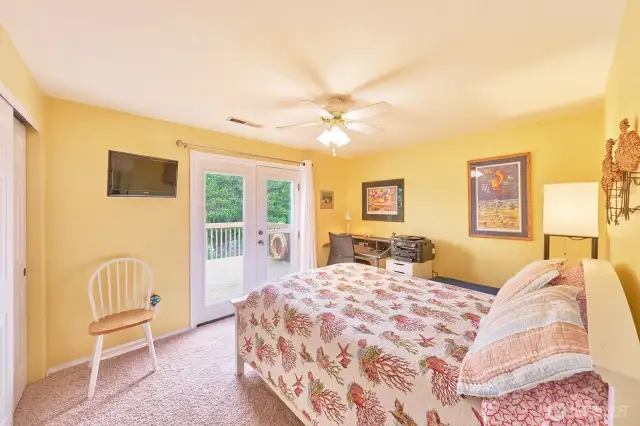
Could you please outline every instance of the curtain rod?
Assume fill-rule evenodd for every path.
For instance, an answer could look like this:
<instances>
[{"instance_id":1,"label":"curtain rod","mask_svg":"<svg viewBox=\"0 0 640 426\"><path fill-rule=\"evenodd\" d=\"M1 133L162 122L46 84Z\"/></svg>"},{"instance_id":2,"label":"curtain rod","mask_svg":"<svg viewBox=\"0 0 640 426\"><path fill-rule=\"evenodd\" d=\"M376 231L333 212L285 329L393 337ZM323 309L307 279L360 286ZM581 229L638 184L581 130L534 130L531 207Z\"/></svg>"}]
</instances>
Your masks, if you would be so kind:
<instances>
[{"instance_id":1,"label":"curtain rod","mask_svg":"<svg viewBox=\"0 0 640 426\"><path fill-rule=\"evenodd\" d=\"M176 147L187 148L198 148L202 149L209 150L242 156L251 157L255 159L260 159L273 160L292 164L305 165L304 161L289 160L281 158L252 154L244 152L224 149L207 146L188 143L184 142L181 140L176 140Z\"/></svg>"}]
</instances>

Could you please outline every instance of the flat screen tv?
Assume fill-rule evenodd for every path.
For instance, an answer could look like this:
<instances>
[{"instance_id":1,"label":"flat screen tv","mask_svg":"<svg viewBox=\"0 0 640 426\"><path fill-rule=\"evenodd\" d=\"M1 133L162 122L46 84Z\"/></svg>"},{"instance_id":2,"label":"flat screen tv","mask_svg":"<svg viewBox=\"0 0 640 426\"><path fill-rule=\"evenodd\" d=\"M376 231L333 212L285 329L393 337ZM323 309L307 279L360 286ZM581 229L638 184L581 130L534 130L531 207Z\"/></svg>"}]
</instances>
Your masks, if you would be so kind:
<instances>
[{"instance_id":1,"label":"flat screen tv","mask_svg":"<svg viewBox=\"0 0 640 426\"><path fill-rule=\"evenodd\" d=\"M108 172L108 196L121 197L176 197L178 162L173 160L143 156L115 151L109 151Z\"/></svg>"}]
</instances>

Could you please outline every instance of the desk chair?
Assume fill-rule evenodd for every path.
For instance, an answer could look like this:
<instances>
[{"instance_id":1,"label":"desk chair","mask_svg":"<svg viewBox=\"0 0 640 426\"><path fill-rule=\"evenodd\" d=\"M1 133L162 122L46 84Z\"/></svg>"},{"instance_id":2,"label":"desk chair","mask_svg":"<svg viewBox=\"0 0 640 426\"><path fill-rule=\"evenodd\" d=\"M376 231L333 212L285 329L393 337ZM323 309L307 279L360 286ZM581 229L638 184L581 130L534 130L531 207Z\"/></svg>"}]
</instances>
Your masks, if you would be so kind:
<instances>
[{"instance_id":1,"label":"desk chair","mask_svg":"<svg viewBox=\"0 0 640 426\"><path fill-rule=\"evenodd\" d=\"M330 243L330 250L327 265L331 265L341 263L355 263L355 254L353 244L353 240L350 234L337 234L329 233Z\"/></svg>"},{"instance_id":2,"label":"desk chair","mask_svg":"<svg viewBox=\"0 0 640 426\"><path fill-rule=\"evenodd\" d=\"M155 350L149 322L153 319L154 313L150 305L150 297L152 293L152 275L149 266L140 260L133 258L117 258L104 263L94 272L89 281L89 297L94 319L90 324L88 330L90 335L97 336L93 357L90 365L92 369L88 394L90 400L93 396L95 391L104 335L136 326L141 325L145 333L154 372L157 368L157 364ZM97 306L94 296L94 288L99 297Z\"/></svg>"}]
</instances>

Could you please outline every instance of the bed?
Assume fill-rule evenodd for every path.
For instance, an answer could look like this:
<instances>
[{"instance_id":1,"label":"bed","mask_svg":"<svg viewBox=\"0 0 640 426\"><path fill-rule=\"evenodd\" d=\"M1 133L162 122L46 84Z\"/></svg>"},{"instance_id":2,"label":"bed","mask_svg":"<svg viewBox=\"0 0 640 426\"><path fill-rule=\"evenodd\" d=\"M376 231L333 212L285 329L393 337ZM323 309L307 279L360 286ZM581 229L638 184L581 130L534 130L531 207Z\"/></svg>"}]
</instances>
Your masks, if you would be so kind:
<instances>
[{"instance_id":1,"label":"bed","mask_svg":"<svg viewBox=\"0 0 640 426\"><path fill-rule=\"evenodd\" d=\"M236 308L237 374L243 374L245 362L258 372L268 385L305 425L354 425L361 426L396 425L482 425L482 399L462 396L456 394L457 370L477 332L480 321L489 311L494 299L492 295L433 281L413 278L361 264L338 264L288 276L266 284L247 296L231 301ZM603 261L584 261L590 323L590 347L595 371L610 384L609 413L616 415L615 425L637 424L637 396L640 391L640 346L622 288L610 264Z\"/></svg>"}]
</instances>

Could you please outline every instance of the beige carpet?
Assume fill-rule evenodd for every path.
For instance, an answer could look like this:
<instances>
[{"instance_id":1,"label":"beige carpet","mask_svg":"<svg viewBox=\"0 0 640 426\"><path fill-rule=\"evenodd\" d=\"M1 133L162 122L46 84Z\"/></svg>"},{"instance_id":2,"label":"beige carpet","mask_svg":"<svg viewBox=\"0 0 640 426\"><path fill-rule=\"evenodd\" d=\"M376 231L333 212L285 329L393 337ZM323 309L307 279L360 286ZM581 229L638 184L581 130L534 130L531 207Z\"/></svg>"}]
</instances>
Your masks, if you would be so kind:
<instances>
[{"instance_id":1,"label":"beige carpet","mask_svg":"<svg viewBox=\"0 0 640 426\"><path fill-rule=\"evenodd\" d=\"M150 374L151 365L146 348L101 362L95 396L91 401L86 400L90 371L85 364L59 372L28 386L17 408L14 419L15 425L231 425L290 425L303 425L267 387L256 373L247 366L245 376L239 377L234 376L234 319L230 318L156 343L158 371Z\"/></svg>"}]
</instances>

